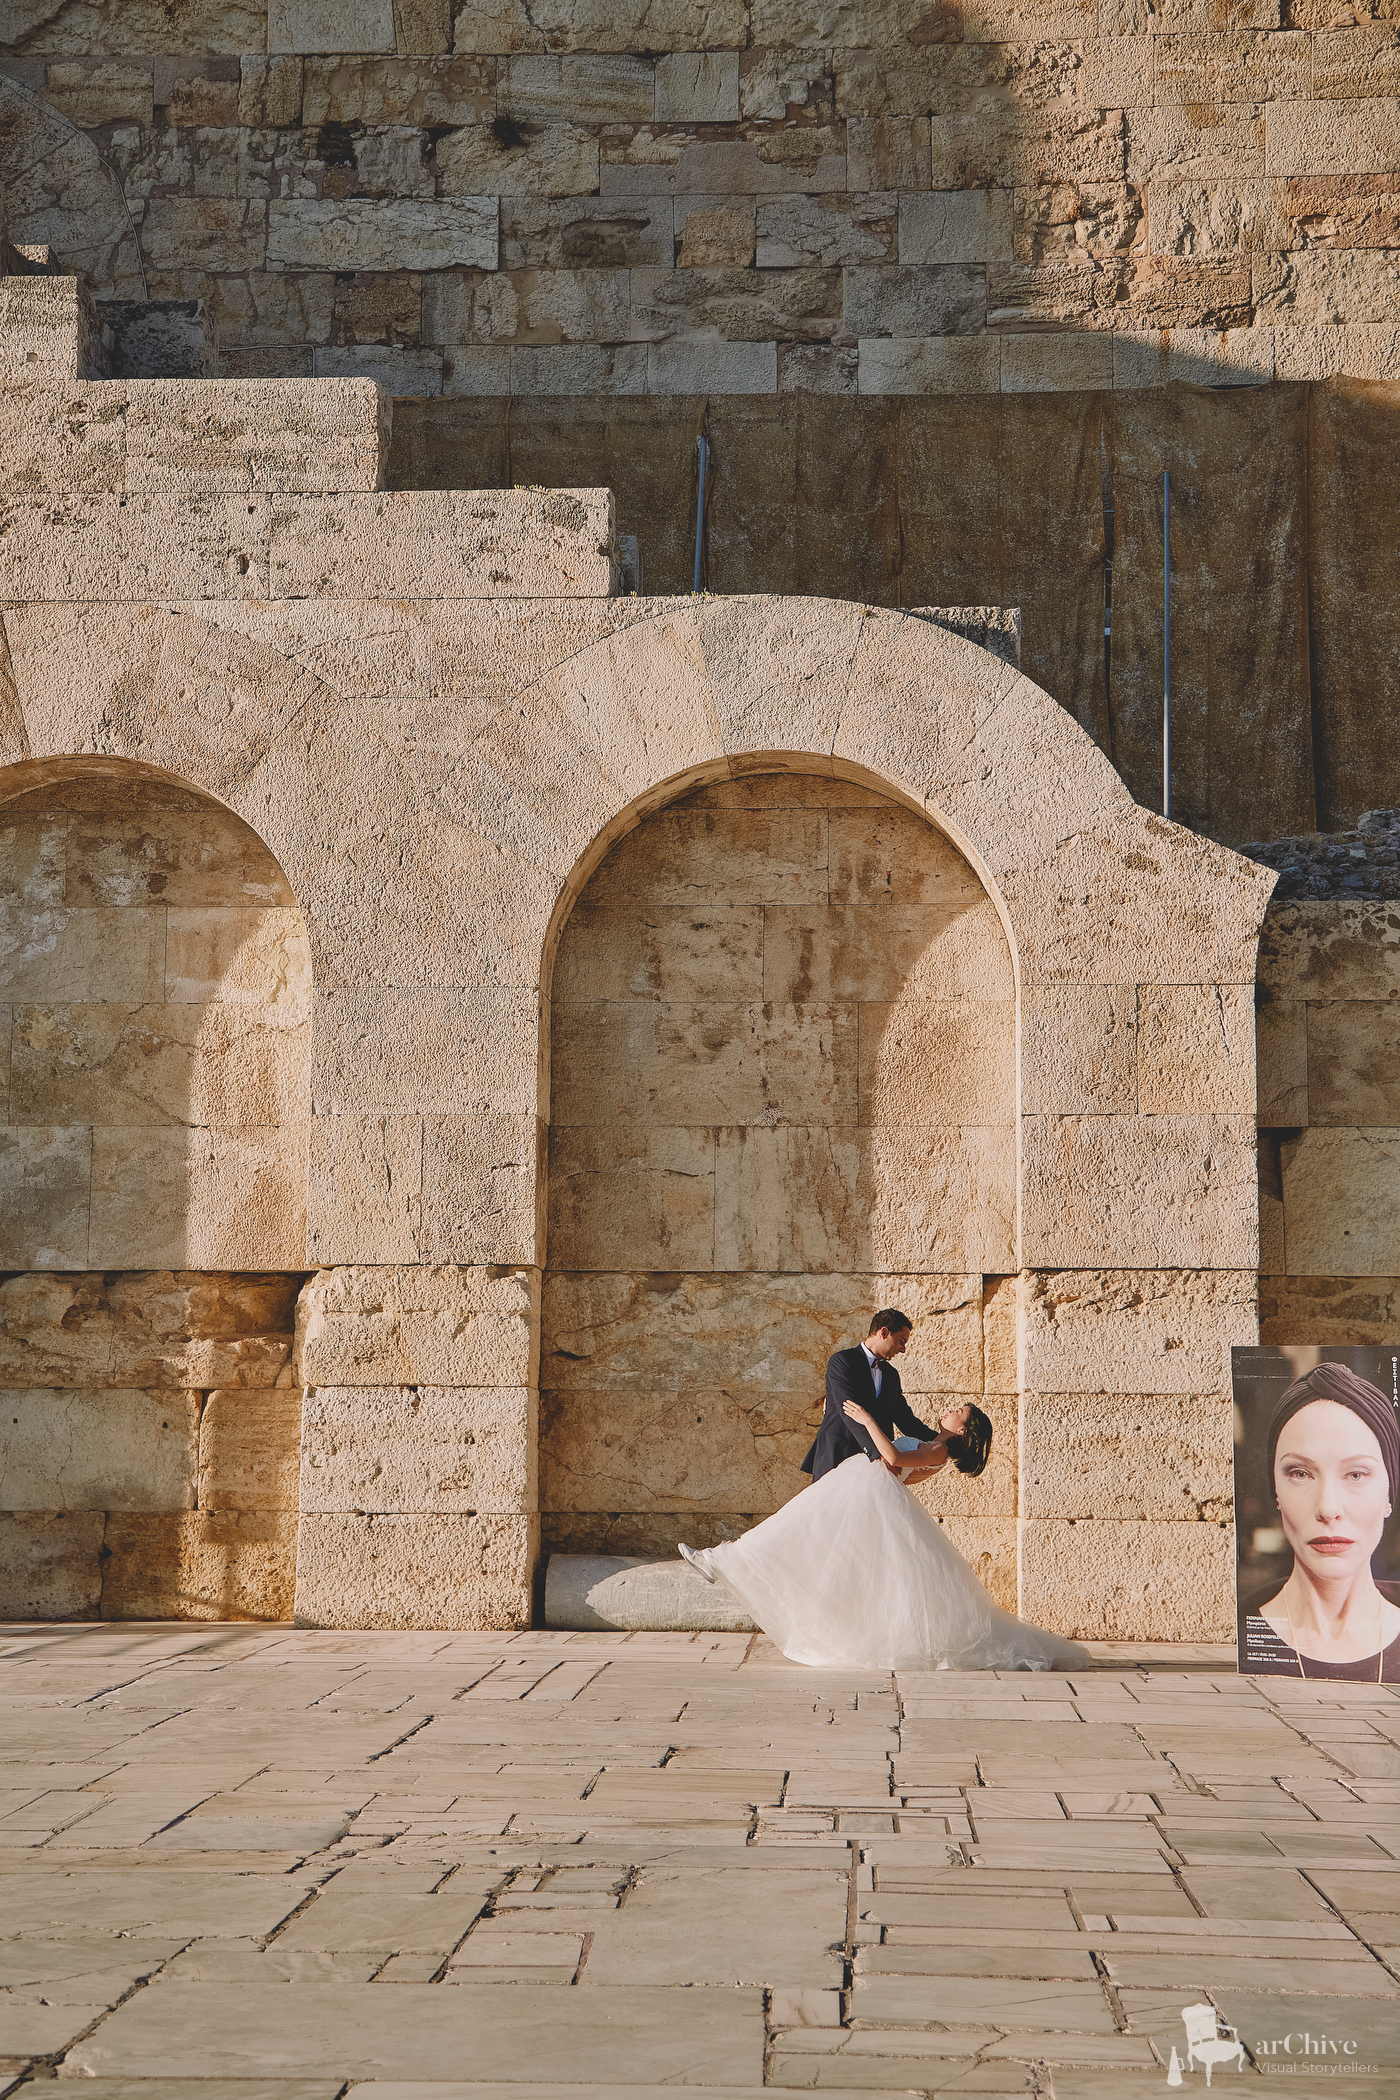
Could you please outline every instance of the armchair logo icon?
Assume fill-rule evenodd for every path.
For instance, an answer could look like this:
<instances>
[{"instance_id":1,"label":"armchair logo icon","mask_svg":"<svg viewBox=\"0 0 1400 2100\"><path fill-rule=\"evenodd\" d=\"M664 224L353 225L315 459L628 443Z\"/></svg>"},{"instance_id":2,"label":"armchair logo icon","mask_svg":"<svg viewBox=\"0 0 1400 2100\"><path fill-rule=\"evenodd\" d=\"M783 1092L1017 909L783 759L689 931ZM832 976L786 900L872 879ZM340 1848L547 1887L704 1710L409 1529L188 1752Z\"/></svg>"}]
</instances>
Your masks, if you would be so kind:
<instances>
[{"instance_id":1,"label":"armchair logo icon","mask_svg":"<svg viewBox=\"0 0 1400 2100\"><path fill-rule=\"evenodd\" d=\"M1215 2008L1207 2002L1184 2008L1181 2017L1186 2030L1187 2046L1186 2068L1191 2071L1203 2066L1209 2088L1215 2066L1233 2060L1236 2071L1244 2070L1244 2048L1235 2029L1221 2019ZM1167 2079L1168 2086L1179 2086L1182 2082L1182 2066L1174 2044Z\"/></svg>"}]
</instances>

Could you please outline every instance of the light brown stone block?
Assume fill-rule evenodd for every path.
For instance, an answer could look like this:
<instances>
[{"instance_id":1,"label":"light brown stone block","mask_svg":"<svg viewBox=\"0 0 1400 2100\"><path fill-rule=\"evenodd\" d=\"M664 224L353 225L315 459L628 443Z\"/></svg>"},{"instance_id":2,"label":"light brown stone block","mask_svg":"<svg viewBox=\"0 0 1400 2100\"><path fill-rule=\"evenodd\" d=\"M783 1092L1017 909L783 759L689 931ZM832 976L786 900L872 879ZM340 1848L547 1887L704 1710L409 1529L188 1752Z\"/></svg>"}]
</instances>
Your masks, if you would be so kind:
<instances>
[{"instance_id":1,"label":"light brown stone block","mask_svg":"<svg viewBox=\"0 0 1400 2100\"><path fill-rule=\"evenodd\" d=\"M1309 1005L1307 1010L1306 1067L1307 1116L1291 1119L1316 1125L1400 1125L1400 1006L1372 1001L1340 1000Z\"/></svg>"},{"instance_id":2,"label":"light brown stone block","mask_svg":"<svg viewBox=\"0 0 1400 2100\"><path fill-rule=\"evenodd\" d=\"M1023 1280L1024 1379L1027 1390L1088 1394L1191 1395L1228 1391L1231 1347L1257 1342L1256 1279L1252 1273L1167 1271L1075 1271L1035 1274Z\"/></svg>"},{"instance_id":3,"label":"light brown stone block","mask_svg":"<svg viewBox=\"0 0 1400 2100\"><path fill-rule=\"evenodd\" d=\"M409 989L381 985L325 991L319 1002L314 1094L317 1115L363 1114L376 1109L403 1114L534 1113L540 1097L541 1006L534 991Z\"/></svg>"},{"instance_id":4,"label":"light brown stone block","mask_svg":"<svg viewBox=\"0 0 1400 2100\"><path fill-rule=\"evenodd\" d=\"M1137 995L1133 986L1091 985L1027 986L1022 995L1020 1012L1023 1113L1051 1115L1122 1114L1137 1107Z\"/></svg>"},{"instance_id":5,"label":"light brown stone block","mask_svg":"<svg viewBox=\"0 0 1400 2100\"><path fill-rule=\"evenodd\" d=\"M15 603L192 601L266 596L268 499L260 496L203 495L190 497L143 493L121 496L66 496L9 507L10 528L0 555L0 589Z\"/></svg>"},{"instance_id":6,"label":"light brown stone block","mask_svg":"<svg viewBox=\"0 0 1400 2100\"><path fill-rule=\"evenodd\" d=\"M198 1501L201 1509L228 1511L295 1511L298 1506L302 1398L295 1388L272 1390L233 1388L209 1392L199 1426L198 1469Z\"/></svg>"},{"instance_id":7,"label":"light brown stone block","mask_svg":"<svg viewBox=\"0 0 1400 2100\"><path fill-rule=\"evenodd\" d=\"M167 906L183 909L261 911L270 908L294 909L296 901L290 886L264 842L234 814L195 796L181 798L186 806L163 806L153 783L132 782L125 793L119 779L84 784L65 783L61 812L56 808L52 822L66 825L66 896L74 906L104 909Z\"/></svg>"},{"instance_id":8,"label":"light brown stone block","mask_svg":"<svg viewBox=\"0 0 1400 2100\"><path fill-rule=\"evenodd\" d=\"M242 489L287 492L372 491L380 485L388 437L388 403L369 379L333 380L133 380L125 383L125 485L128 489L215 491Z\"/></svg>"},{"instance_id":9,"label":"light brown stone block","mask_svg":"<svg viewBox=\"0 0 1400 2100\"><path fill-rule=\"evenodd\" d=\"M1273 1274L1260 1279L1260 1343L1347 1346L1385 1345L1400 1331L1400 1279L1392 1277L1289 1277Z\"/></svg>"},{"instance_id":10,"label":"light brown stone block","mask_svg":"<svg viewBox=\"0 0 1400 2100\"><path fill-rule=\"evenodd\" d=\"M1229 1521L1233 1505L1231 1408L1225 1396L1065 1395L1026 1392L1021 1405L1020 1510L1024 1517L1128 1520Z\"/></svg>"},{"instance_id":11,"label":"light brown stone block","mask_svg":"<svg viewBox=\"0 0 1400 2100\"><path fill-rule=\"evenodd\" d=\"M164 999L163 973L167 913L163 910L67 909L60 905L27 908L9 899L0 915L0 992L16 1003L51 1003L87 999L110 1000L136 1004Z\"/></svg>"},{"instance_id":12,"label":"light brown stone block","mask_svg":"<svg viewBox=\"0 0 1400 2100\"><path fill-rule=\"evenodd\" d=\"M624 1134L584 1128L551 1130L549 1146L549 1258L551 1267L616 1271L627 1269L709 1270L715 1266L715 1145L712 1131L675 1129Z\"/></svg>"},{"instance_id":13,"label":"light brown stone block","mask_svg":"<svg viewBox=\"0 0 1400 2100\"><path fill-rule=\"evenodd\" d=\"M422 1190L418 1252L429 1263L518 1266L538 1263L543 1242L545 1179L542 1169L543 1130L534 1115L425 1116L424 1120Z\"/></svg>"},{"instance_id":14,"label":"light brown stone block","mask_svg":"<svg viewBox=\"0 0 1400 2100\"><path fill-rule=\"evenodd\" d=\"M418 1257L423 1165L423 1121L421 1117L344 1115L314 1117L310 1130L307 1242L307 1259L325 1266L362 1262L402 1263Z\"/></svg>"},{"instance_id":15,"label":"light brown stone block","mask_svg":"<svg viewBox=\"0 0 1400 2100\"><path fill-rule=\"evenodd\" d=\"M551 1123L556 1128L603 1125L622 1131L632 1123L651 1129L676 1126L805 1123L851 1124L857 1120L856 1011L849 1007L801 1007L616 1001L585 1006L557 1005L553 1013Z\"/></svg>"},{"instance_id":16,"label":"light brown stone block","mask_svg":"<svg viewBox=\"0 0 1400 2100\"><path fill-rule=\"evenodd\" d=\"M761 1003L764 995L765 917L762 906L725 906L703 912L691 907L665 906L612 909L583 901L572 912L561 937L551 986L555 1014L565 1004L589 1000L621 1001L646 997L677 1002L713 997L719 987L725 1000ZM800 1003L777 990L775 1003Z\"/></svg>"},{"instance_id":17,"label":"light brown stone block","mask_svg":"<svg viewBox=\"0 0 1400 2100\"><path fill-rule=\"evenodd\" d=\"M881 906L876 917L861 906L768 907L764 914L763 965L765 986L771 999L797 1005L845 1000L893 1000L922 996L995 1002L1014 998L1014 978L1005 936L990 900L983 895L981 901Z\"/></svg>"},{"instance_id":18,"label":"light brown stone block","mask_svg":"<svg viewBox=\"0 0 1400 2100\"><path fill-rule=\"evenodd\" d=\"M537 1269L427 1266L326 1269L310 1279L297 1301L297 1378L311 1386L427 1385L461 1387L536 1384L538 1372L540 1277Z\"/></svg>"},{"instance_id":19,"label":"light brown stone block","mask_svg":"<svg viewBox=\"0 0 1400 2100\"><path fill-rule=\"evenodd\" d=\"M834 905L941 905L948 913L982 904L987 894L975 873L944 833L932 822L912 810L889 806L873 811L834 810L830 820L830 902Z\"/></svg>"},{"instance_id":20,"label":"light brown stone block","mask_svg":"<svg viewBox=\"0 0 1400 2100\"><path fill-rule=\"evenodd\" d=\"M689 1273L571 1274L552 1268L545 1278L542 1303L541 1380L556 1394L578 1392L663 1394L699 1388L723 1389L740 1398L772 1392L805 1395L820 1412L827 1358L862 1338L875 1311L894 1303L914 1321L913 1335L899 1365L902 1385L910 1396L982 1390L981 1278L974 1276Z\"/></svg>"},{"instance_id":21,"label":"light brown stone block","mask_svg":"<svg viewBox=\"0 0 1400 2100\"><path fill-rule=\"evenodd\" d=\"M1261 1128L1301 1128L1309 1122L1308 1056L1308 1019L1306 1002L1269 997L1256 1006L1255 1021L1257 1084L1257 1121Z\"/></svg>"},{"instance_id":22,"label":"light brown stone block","mask_svg":"<svg viewBox=\"0 0 1400 2100\"><path fill-rule=\"evenodd\" d=\"M301 1267L305 1259L305 1134L289 1129L243 1127L238 1129L100 1128L94 1132L89 1257L93 1266L108 1268L206 1267L259 1269Z\"/></svg>"},{"instance_id":23,"label":"light brown stone block","mask_svg":"<svg viewBox=\"0 0 1400 2100\"><path fill-rule=\"evenodd\" d=\"M1017 1563L1018 1529L1015 1517L984 1514L939 1513L937 1519L950 1541L997 1604L1009 1611L1017 1610Z\"/></svg>"},{"instance_id":24,"label":"light brown stone block","mask_svg":"<svg viewBox=\"0 0 1400 2100\"><path fill-rule=\"evenodd\" d=\"M715 1150L715 1266L732 1269L966 1274L970 1271L1006 1271L1014 1266L1014 1150L1011 1130L976 1128L906 1132L792 1127L718 1132Z\"/></svg>"},{"instance_id":25,"label":"light brown stone block","mask_svg":"<svg viewBox=\"0 0 1400 2100\"><path fill-rule=\"evenodd\" d=\"M272 202L267 208L266 259L272 270L330 272L385 271L397 268L438 271L460 266L494 270L498 254L497 198L490 195L459 195L439 198L402 197L333 199L305 197Z\"/></svg>"},{"instance_id":26,"label":"light brown stone block","mask_svg":"<svg viewBox=\"0 0 1400 2100\"><path fill-rule=\"evenodd\" d=\"M993 1437L990 1460L982 1474L971 1478L960 1473L951 1459L936 1475L911 1490L926 1508L939 1519L951 1515L973 1518L985 1516L1016 1517L1018 1504L1017 1452L1018 1436L1018 1404L1014 1395L967 1395L949 1392L930 1397L920 1411L935 1424L937 1415L969 1398L982 1408L993 1422Z\"/></svg>"},{"instance_id":27,"label":"light brown stone block","mask_svg":"<svg viewBox=\"0 0 1400 2100\"><path fill-rule=\"evenodd\" d=\"M0 1513L0 1621L96 1619L103 1583L101 1552L106 1519L102 1511Z\"/></svg>"},{"instance_id":28,"label":"light brown stone block","mask_svg":"<svg viewBox=\"0 0 1400 2100\"><path fill-rule=\"evenodd\" d=\"M1098 1519L1082 1521L1022 1520L1019 1527L1019 1613L1038 1624L1071 1637L1093 1640L1232 1641L1235 1633L1233 1528L1221 1523L1112 1522Z\"/></svg>"},{"instance_id":29,"label":"light brown stone block","mask_svg":"<svg viewBox=\"0 0 1400 2100\"><path fill-rule=\"evenodd\" d=\"M481 203L499 196L563 197L596 193L599 185L599 144L596 136L579 124L555 123L517 127L522 135L515 145L503 147L492 124L456 128L442 144L437 155L442 196Z\"/></svg>"},{"instance_id":30,"label":"light brown stone block","mask_svg":"<svg viewBox=\"0 0 1400 2100\"><path fill-rule=\"evenodd\" d=\"M685 803L657 815L616 845L589 880L588 900L591 907L677 906L707 910L730 905L747 906L828 901L827 822L824 811L691 809Z\"/></svg>"},{"instance_id":31,"label":"light brown stone block","mask_svg":"<svg viewBox=\"0 0 1400 2100\"><path fill-rule=\"evenodd\" d=\"M784 1392L742 1385L728 1390L703 1387L665 1393L579 1391L541 1394L542 1502L553 1509L712 1511L744 1506L764 1513L778 1507L806 1483L799 1466L820 1422L820 1394Z\"/></svg>"},{"instance_id":32,"label":"light brown stone block","mask_svg":"<svg viewBox=\"0 0 1400 2100\"><path fill-rule=\"evenodd\" d=\"M125 1127L192 1124L218 1126L295 1124L306 1116L309 1092L310 1020L295 1027L267 1026L258 1010L215 1002L128 1007L112 1001L17 1009L12 1041L10 1121L14 1124L87 1124Z\"/></svg>"},{"instance_id":33,"label":"light brown stone block","mask_svg":"<svg viewBox=\"0 0 1400 2100\"><path fill-rule=\"evenodd\" d=\"M529 1512L536 1506L537 1401L533 1388L340 1388L307 1386L301 1418L301 1508L311 1514L354 1511L461 1514Z\"/></svg>"},{"instance_id":34,"label":"light brown stone block","mask_svg":"<svg viewBox=\"0 0 1400 2100\"><path fill-rule=\"evenodd\" d=\"M1270 174L1284 176L1324 175L1393 167L1400 152L1400 115L1392 98L1355 98L1289 102L1269 111L1266 169Z\"/></svg>"},{"instance_id":35,"label":"light brown stone block","mask_svg":"<svg viewBox=\"0 0 1400 2100\"><path fill-rule=\"evenodd\" d=\"M739 1537L763 1518L763 1512L698 1513L700 1512L549 1512L541 1516L542 1552L658 1559L672 1556L681 1542L700 1548Z\"/></svg>"},{"instance_id":36,"label":"light brown stone block","mask_svg":"<svg viewBox=\"0 0 1400 2100\"><path fill-rule=\"evenodd\" d=\"M1047 1267L1072 1262L1191 1268L1255 1266L1258 1258L1257 1183L1253 1116L1217 1114L1022 1119L1023 1241L1027 1263Z\"/></svg>"},{"instance_id":37,"label":"light brown stone block","mask_svg":"<svg viewBox=\"0 0 1400 2100\"><path fill-rule=\"evenodd\" d=\"M538 1553L538 1519L526 1516L465 1516L361 1515L345 1513L301 1517L298 1537L296 1618L298 1624L366 1628L518 1629L530 1625L532 1573Z\"/></svg>"},{"instance_id":38,"label":"light brown stone block","mask_svg":"<svg viewBox=\"0 0 1400 2100\"><path fill-rule=\"evenodd\" d=\"M862 1124L886 1124L903 1129L962 1125L1011 1126L1015 1118L1016 1043L1014 1006L1009 1002L993 1004L925 998L890 1004L865 1001L859 1009L859 1119Z\"/></svg>"},{"instance_id":39,"label":"light brown stone block","mask_svg":"<svg viewBox=\"0 0 1400 2100\"><path fill-rule=\"evenodd\" d=\"M88 1262L92 1170L91 1165L92 1133L86 1128L31 1127L0 1131L0 1265L9 1270L85 1268Z\"/></svg>"},{"instance_id":40,"label":"light brown stone block","mask_svg":"<svg viewBox=\"0 0 1400 2100\"><path fill-rule=\"evenodd\" d=\"M159 1511L193 1508L195 1501L195 1470L199 1438L200 1394L186 1391L89 1390L65 1388L0 1391L0 1507L16 1511L105 1509Z\"/></svg>"},{"instance_id":41,"label":"light brown stone block","mask_svg":"<svg viewBox=\"0 0 1400 2100\"><path fill-rule=\"evenodd\" d=\"M1400 1134L1392 1126L1353 1128L1309 1129L1282 1147L1283 1197L1287 1270L1292 1275L1341 1276L1389 1275L1393 1272L1400 1221Z\"/></svg>"},{"instance_id":42,"label":"light brown stone block","mask_svg":"<svg viewBox=\"0 0 1400 2100\"><path fill-rule=\"evenodd\" d=\"M607 598L614 587L612 504L609 490L418 491L274 500L270 512L272 594L279 597L508 598Z\"/></svg>"},{"instance_id":43,"label":"light brown stone block","mask_svg":"<svg viewBox=\"0 0 1400 2100\"><path fill-rule=\"evenodd\" d=\"M21 1273L0 1281L0 1381L10 1387L103 1389L204 1388L231 1386L270 1387L288 1381L297 1277L163 1272L71 1277Z\"/></svg>"},{"instance_id":44,"label":"light brown stone block","mask_svg":"<svg viewBox=\"0 0 1400 2100\"><path fill-rule=\"evenodd\" d=\"M209 1001L253 1007L280 1025L293 1026L310 1017L311 965L306 928L299 911L284 909L254 911L175 908L167 912L164 998L171 1003Z\"/></svg>"},{"instance_id":45,"label":"light brown stone block","mask_svg":"<svg viewBox=\"0 0 1400 2100\"><path fill-rule=\"evenodd\" d=\"M1258 977L1277 998L1318 1002L1334 1000L1385 1000L1400 997L1400 925L1393 904L1381 900L1329 901L1282 902L1270 908L1259 943Z\"/></svg>"},{"instance_id":46,"label":"light brown stone block","mask_svg":"<svg viewBox=\"0 0 1400 2100\"><path fill-rule=\"evenodd\" d=\"M983 1390L989 1394L1014 1394L1019 1390L1020 1322L1021 1280L1014 1276L984 1276L983 1281Z\"/></svg>"},{"instance_id":47,"label":"light brown stone block","mask_svg":"<svg viewBox=\"0 0 1400 2100\"><path fill-rule=\"evenodd\" d=\"M1252 1112L1256 1104L1253 988L1245 986L1142 985L1138 987L1137 1042L1138 1066L1138 1108L1145 1115L1191 1115L1234 1110Z\"/></svg>"},{"instance_id":48,"label":"light brown stone block","mask_svg":"<svg viewBox=\"0 0 1400 2100\"><path fill-rule=\"evenodd\" d=\"M291 1615L296 1563L296 1517L278 1513L231 1513L197 1510L181 1515L111 1514L106 1523L102 1616L107 1619L159 1619L286 1621Z\"/></svg>"}]
</instances>

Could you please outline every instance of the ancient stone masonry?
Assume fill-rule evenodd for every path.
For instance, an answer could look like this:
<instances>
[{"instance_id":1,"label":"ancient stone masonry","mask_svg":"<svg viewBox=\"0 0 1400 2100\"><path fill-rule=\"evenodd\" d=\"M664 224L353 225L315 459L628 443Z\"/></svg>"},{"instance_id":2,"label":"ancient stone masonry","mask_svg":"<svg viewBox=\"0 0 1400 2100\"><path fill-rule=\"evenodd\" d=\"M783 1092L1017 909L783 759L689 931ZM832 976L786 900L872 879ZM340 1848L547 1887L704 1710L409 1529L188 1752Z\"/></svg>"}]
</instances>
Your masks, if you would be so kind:
<instances>
[{"instance_id":1,"label":"ancient stone masonry","mask_svg":"<svg viewBox=\"0 0 1400 2100\"><path fill-rule=\"evenodd\" d=\"M1400 376L1400 31L1381 11L1255 0L1222 11L1093 0L1015 9L995 1L722 0L718 5L479 4L226 0L172 13L123 1L21 0L10 9L1 177L15 242L47 243L108 300L202 301L216 324L226 373L244 376L374 376L399 395L923 394L1153 386L1170 377L1224 381Z\"/></svg>"},{"instance_id":2,"label":"ancient stone masonry","mask_svg":"<svg viewBox=\"0 0 1400 2100\"><path fill-rule=\"evenodd\" d=\"M76 283L49 275L5 280L13 431L0 553L0 835L7 861L1 957L9 1115L0 1150L6 1268L6 1609L277 1616L292 1606L311 1625L512 1627L530 1620L543 1521L552 1547L712 1537L790 1494L825 1355L878 1301L906 1297L921 1320L915 1391L981 1394L1000 1431L994 1468L931 1499L993 1586L1042 1621L1095 1636L1212 1637L1230 1624L1228 1346L1258 1338L1255 970L1273 873L1139 807L1094 741L1012 661L919 614L815 598L621 598L607 490L386 490L387 405L369 380L77 380L84 308ZM1383 959L1388 932L1370 923L1352 947Z\"/></svg>"}]
</instances>

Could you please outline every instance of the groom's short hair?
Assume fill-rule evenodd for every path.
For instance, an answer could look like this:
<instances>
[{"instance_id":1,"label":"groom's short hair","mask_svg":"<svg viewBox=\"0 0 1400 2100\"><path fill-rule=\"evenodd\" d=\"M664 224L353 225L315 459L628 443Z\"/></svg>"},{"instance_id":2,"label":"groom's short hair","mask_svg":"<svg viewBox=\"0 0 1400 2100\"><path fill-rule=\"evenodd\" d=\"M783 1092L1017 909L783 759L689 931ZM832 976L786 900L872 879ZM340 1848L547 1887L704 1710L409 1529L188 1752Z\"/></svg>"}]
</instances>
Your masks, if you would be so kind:
<instances>
[{"instance_id":1,"label":"groom's short hair","mask_svg":"<svg viewBox=\"0 0 1400 2100\"><path fill-rule=\"evenodd\" d=\"M868 1331L868 1336L886 1328L893 1333L912 1329L912 1320L898 1308L887 1308L876 1312L873 1316Z\"/></svg>"}]
</instances>

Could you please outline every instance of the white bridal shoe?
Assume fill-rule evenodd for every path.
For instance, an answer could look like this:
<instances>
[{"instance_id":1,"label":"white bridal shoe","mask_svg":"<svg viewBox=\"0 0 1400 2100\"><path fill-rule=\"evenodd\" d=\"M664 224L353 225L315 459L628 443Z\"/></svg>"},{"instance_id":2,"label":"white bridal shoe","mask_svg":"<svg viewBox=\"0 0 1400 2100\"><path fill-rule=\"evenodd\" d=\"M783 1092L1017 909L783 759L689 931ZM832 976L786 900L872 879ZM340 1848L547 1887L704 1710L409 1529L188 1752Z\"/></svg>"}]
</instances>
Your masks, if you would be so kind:
<instances>
[{"instance_id":1,"label":"white bridal shoe","mask_svg":"<svg viewBox=\"0 0 1400 2100\"><path fill-rule=\"evenodd\" d=\"M683 1543L678 1548L680 1554L708 1584L714 1585L716 1577L703 1563L701 1554Z\"/></svg>"}]
</instances>

